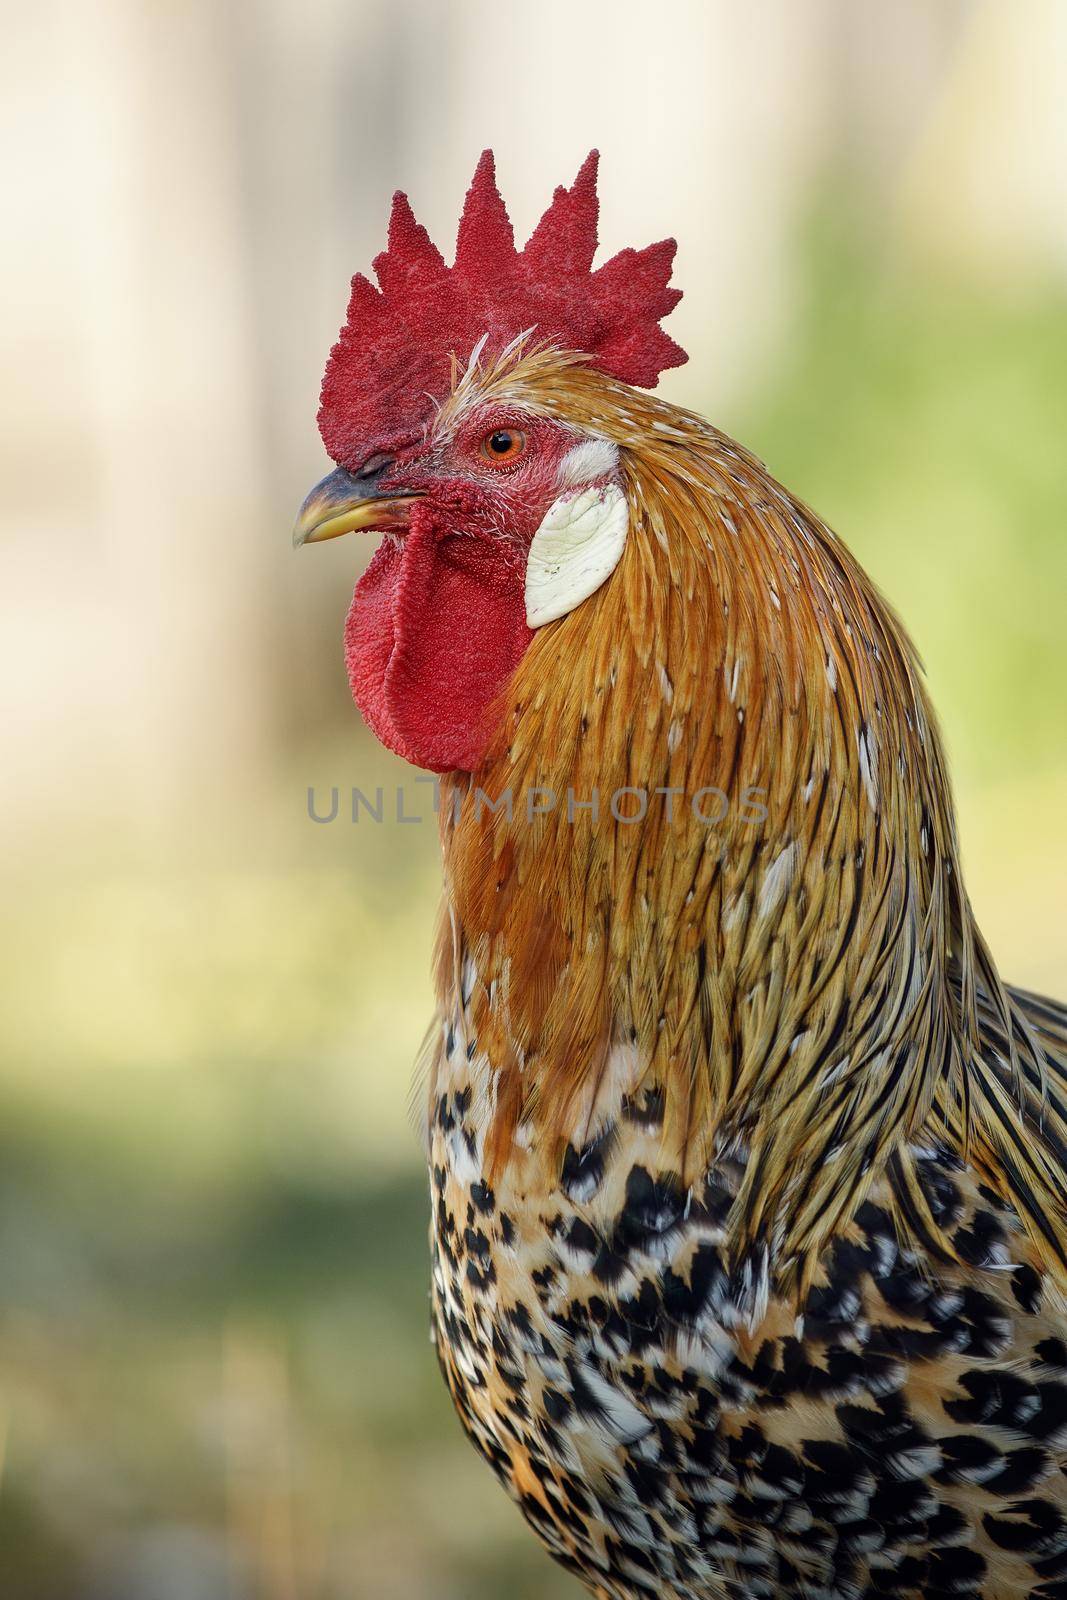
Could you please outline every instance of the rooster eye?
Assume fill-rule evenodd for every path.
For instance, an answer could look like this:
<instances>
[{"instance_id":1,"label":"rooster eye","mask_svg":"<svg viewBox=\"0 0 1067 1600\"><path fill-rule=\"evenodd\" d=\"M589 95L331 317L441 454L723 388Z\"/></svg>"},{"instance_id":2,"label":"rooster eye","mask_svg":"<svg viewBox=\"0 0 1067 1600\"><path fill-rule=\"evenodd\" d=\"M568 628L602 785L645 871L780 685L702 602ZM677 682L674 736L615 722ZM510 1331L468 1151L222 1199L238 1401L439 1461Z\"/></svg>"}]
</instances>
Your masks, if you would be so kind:
<instances>
[{"instance_id":1,"label":"rooster eye","mask_svg":"<svg viewBox=\"0 0 1067 1600\"><path fill-rule=\"evenodd\" d=\"M482 442L482 454L494 465L510 464L522 454L526 446L526 435L517 429L498 429L487 435Z\"/></svg>"}]
</instances>

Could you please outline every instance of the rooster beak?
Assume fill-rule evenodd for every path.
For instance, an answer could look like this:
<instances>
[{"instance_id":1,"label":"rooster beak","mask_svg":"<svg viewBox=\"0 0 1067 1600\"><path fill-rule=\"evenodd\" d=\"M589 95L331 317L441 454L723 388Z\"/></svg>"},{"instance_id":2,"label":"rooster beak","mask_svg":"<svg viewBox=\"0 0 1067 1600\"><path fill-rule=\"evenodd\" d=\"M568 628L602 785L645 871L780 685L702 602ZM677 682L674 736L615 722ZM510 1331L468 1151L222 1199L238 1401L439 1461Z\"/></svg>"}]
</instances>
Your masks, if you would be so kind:
<instances>
[{"instance_id":1,"label":"rooster beak","mask_svg":"<svg viewBox=\"0 0 1067 1600\"><path fill-rule=\"evenodd\" d=\"M331 473L312 489L299 510L293 532L294 547L325 540L356 530L400 528L408 526L409 508L417 496L410 494L377 494L377 484L386 468L357 477L340 468Z\"/></svg>"}]
</instances>

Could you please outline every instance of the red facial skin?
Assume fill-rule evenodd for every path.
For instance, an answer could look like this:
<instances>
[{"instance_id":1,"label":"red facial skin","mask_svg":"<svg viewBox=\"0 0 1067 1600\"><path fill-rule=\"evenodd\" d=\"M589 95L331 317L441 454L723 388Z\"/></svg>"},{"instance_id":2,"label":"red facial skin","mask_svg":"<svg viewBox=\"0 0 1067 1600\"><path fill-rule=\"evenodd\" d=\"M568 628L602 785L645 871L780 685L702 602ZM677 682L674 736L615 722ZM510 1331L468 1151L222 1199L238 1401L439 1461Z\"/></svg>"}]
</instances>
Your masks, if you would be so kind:
<instances>
[{"instance_id":1,"label":"red facial skin","mask_svg":"<svg viewBox=\"0 0 1067 1600\"><path fill-rule=\"evenodd\" d=\"M530 543L547 510L560 493L559 465L579 440L559 423L495 406L471 415L447 443L403 451L375 491L381 494L417 493L407 530L387 534L357 585L346 625L346 663L354 699L372 731L388 747L417 766L436 772L478 771L492 730L491 708L534 637L525 619L525 572ZM485 448L488 438L507 429L525 435L525 446L512 458L500 462Z\"/></svg>"}]
</instances>

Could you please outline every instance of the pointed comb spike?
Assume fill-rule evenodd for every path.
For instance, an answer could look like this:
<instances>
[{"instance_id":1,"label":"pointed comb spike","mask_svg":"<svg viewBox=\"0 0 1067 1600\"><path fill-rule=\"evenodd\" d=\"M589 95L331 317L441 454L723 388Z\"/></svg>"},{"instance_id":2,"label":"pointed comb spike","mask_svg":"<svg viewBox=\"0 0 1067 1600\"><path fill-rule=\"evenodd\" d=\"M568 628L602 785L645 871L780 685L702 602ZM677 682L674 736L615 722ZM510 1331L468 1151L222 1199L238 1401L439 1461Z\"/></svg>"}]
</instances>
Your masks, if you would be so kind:
<instances>
[{"instance_id":1,"label":"pointed comb spike","mask_svg":"<svg viewBox=\"0 0 1067 1600\"><path fill-rule=\"evenodd\" d=\"M663 371L685 364L688 360L688 354L654 322L646 322L625 332L615 333L600 345L594 355L594 363L604 371L640 387L655 388Z\"/></svg>"},{"instance_id":2,"label":"pointed comb spike","mask_svg":"<svg viewBox=\"0 0 1067 1600\"><path fill-rule=\"evenodd\" d=\"M571 189L572 194L588 190L596 201L600 153L595 147L590 150L578 171Z\"/></svg>"},{"instance_id":3,"label":"pointed comb spike","mask_svg":"<svg viewBox=\"0 0 1067 1600\"><path fill-rule=\"evenodd\" d=\"M680 291L668 288L677 244L673 239L667 239L638 250L626 247L591 274L590 286L593 296L616 304L616 319L622 304L631 307L635 315L658 318L666 315L681 298Z\"/></svg>"},{"instance_id":4,"label":"pointed comb spike","mask_svg":"<svg viewBox=\"0 0 1067 1600\"><path fill-rule=\"evenodd\" d=\"M502 274L512 275L516 257L512 224L496 183L494 154L488 149L482 153L466 198L458 230L454 271L465 279L486 284Z\"/></svg>"},{"instance_id":5,"label":"pointed comb spike","mask_svg":"<svg viewBox=\"0 0 1067 1600\"><path fill-rule=\"evenodd\" d=\"M383 293L400 291L408 284L443 277L447 271L443 257L431 240L425 228L416 219L406 195L398 190L393 197L388 233L388 248L376 257L373 264Z\"/></svg>"},{"instance_id":6,"label":"pointed comb spike","mask_svg":"<svg viewBox=\"0 0 1067 1600\"><path fill-rule=\"evenodd\" d=\"M371 320L379 315L384 305L383 297L366 276L361 273L356 273L351 280L346 328L342 330L342 334L355 327Z\"/></svg>"},{"instance_id":7,"label":"pointed comb spike","mask_svg":"<svg viewBox=\"0 0 1067 1600\"><path fill-rule=\"evenodd\" d=\"M560 186L526 246L522 256L534 271L544 273L588 273L596 250L599 207L597 184L599 152L593 148L582 164L570 189Z\"/></svg>"}]
</instances>

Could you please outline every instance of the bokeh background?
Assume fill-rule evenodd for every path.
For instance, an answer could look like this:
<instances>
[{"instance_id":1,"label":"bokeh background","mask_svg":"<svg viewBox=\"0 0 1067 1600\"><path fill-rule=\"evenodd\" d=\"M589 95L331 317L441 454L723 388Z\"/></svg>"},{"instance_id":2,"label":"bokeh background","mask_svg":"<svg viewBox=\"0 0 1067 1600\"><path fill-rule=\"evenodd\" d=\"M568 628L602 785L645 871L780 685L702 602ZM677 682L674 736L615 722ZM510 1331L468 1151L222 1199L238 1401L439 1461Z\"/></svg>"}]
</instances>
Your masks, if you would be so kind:
<instances>
[{"instance_id":1,"label":"bokeh background","mask_svg":"<svg viewBox=\"0 0 1067 1600\"><path fill-rule=\"evenodd\" d=\"M478 150L492 142L520 234L593 143L601 147L604 249L676 233L683 300L671 328L694 358L662 387L740 436L849 540L911 625L949 734L972 897L1007 976L1067 992L1067 694L1067 9L1060 0L676 0L654 7L641 0L38 0L8 8L3 25L3 384L0 388L3 1001L0 1092L0 1590L7 1600L555 1600L578 1592L540 1553L454 1424L427 1342L424 1178L406 1112L410 1066L429 1014L428 964L437 875L435 828L395 822L395 787L425 817L427 794L369 739L347 697L339 632L363 548L353 540L292 554L290 516L325 464L313 423L321 368L344 311L347 277L382 245L390 191L400 184L446 248ZM345 821L348 791L381 785L392 822ZM308 786L324 811L336 784L341 816L329 826L308 819Z\"/></svg>"}]
</instances>

